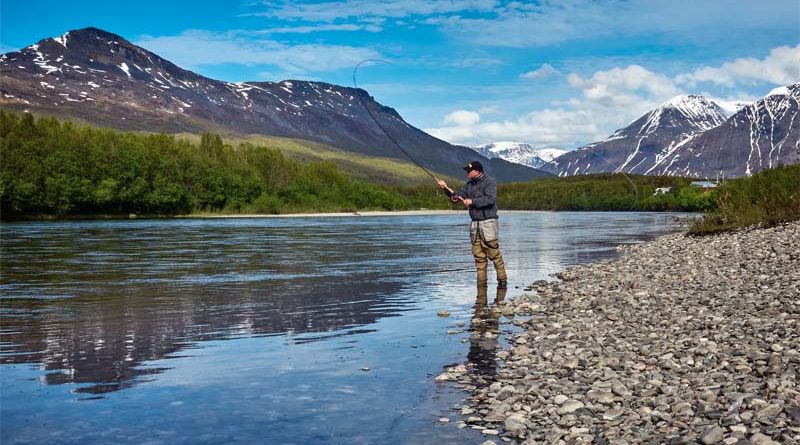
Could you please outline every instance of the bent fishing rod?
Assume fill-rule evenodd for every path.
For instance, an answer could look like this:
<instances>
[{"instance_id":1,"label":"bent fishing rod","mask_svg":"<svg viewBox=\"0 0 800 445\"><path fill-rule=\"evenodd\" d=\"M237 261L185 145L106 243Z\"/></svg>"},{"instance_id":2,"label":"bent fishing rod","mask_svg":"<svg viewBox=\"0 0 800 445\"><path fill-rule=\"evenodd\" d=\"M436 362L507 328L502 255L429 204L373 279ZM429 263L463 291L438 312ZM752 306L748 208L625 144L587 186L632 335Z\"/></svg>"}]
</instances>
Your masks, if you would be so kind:
<instances>
[{"instance_id":1,"label":"bent fishing rod","mask_svg":"<svg viewBox=\"0 0 800 445\"><path fill-rule=\"evenodd\" d=\"M368 106L362 100L360 95L356 94L358 100L362 107L366 110L370 117L381 130L394 144L398 148L416 165L436 181L440 180L421 164L409 153L399 143L384 127L374 115ZM614 173L618 173L622 175L632 187L638 200L638 188L628 175L623 172L618 166L616 166L603 156L598 153L592 153L614 168ZM353 85L358 90L357 77L357 72L360 66L365 63L375 63L392 64L382 59L364 59L355 65L353 72ZM545 164L555 163L550 161Z\"/></svg>"},{"instance_id":2,"label":"bent fishing rod","mask_svg":"<svg viewBox=\"0 0 800 445\"><path fill-rule=\"evenodd\" d=\"M398 148L416 165L427 173L432 178L437 181L439 180L426 168L421 164L407 151L399 143L384 127L374 115L370 109L362 100L359 94L356 94L359 102L369 115L374 122L381 130L394 144ZM353 70L353 84L356 89L358 88L357 79L357 70L362 64L370 62L375 63L391 64L392 63L381 59L365 59L356 64Z\"/></svg>"}]
</instances>

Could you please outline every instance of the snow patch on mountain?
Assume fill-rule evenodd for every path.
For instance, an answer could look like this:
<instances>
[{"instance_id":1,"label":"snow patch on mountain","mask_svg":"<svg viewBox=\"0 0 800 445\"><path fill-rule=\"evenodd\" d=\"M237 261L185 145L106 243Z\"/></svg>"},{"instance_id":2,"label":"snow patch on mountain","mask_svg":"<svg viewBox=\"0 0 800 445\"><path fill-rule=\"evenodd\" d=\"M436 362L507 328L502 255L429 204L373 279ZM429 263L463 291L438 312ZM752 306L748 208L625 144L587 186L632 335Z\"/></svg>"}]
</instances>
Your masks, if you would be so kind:
<instances>
[{"instance_id":1,"label":"snow patch on mountain","mask_svg":"<svg viewBox=\"0 0 800 445\"><path fill-rule=\"evenodd\" d=\"M509 141L500 141L471 147L480 154L488 158L500 158L510 162L528 166L538 169L547 164L557 157L567 152L566 151L554 148L545 148L537 149L530 145L531 144Z\"/></svg>"}]
</instances>

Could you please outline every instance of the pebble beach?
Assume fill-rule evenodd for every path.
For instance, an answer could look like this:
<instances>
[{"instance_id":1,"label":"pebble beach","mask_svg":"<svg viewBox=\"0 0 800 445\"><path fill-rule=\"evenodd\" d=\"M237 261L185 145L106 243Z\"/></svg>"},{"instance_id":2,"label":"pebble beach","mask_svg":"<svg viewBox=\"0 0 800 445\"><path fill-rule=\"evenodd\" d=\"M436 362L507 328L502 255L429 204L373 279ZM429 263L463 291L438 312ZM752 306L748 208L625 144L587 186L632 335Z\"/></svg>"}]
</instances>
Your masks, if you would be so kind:
<instances>
[{"instance_id":1,"label":"pebble beach","mask_svg":"<svg viewBox=\"0 0 800 445\"><path fill-rule=\"evenodd\" d=\"M532 283L519 297L493 308L520 328L496 354L498 369L493 377L473 371L471 363L450 368L436 380L455 383L469 391L470 397L458 409L462 418L457 427L481 429L489 443L548 444L794 444L800 441L800 220L765 229L750 229L704 237L673 234L639 245L621 247L620 257L595 264L576 266L559 273L557 281ZM474 328L482 320L473 319L473 336L497 334Z\"/></svg>"}]
</instances>

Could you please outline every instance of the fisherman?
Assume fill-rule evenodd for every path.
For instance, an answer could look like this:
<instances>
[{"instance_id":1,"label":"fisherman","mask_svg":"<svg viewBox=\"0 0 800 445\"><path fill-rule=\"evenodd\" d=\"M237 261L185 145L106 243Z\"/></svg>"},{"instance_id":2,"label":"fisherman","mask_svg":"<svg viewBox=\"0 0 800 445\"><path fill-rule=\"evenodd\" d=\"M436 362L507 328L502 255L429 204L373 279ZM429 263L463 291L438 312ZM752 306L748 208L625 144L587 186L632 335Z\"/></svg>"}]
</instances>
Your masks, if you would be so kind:
<instances>
[{"instance_id":1,"label":"fisherman","mask_svg":"<svg viewBox=\"0 0 800 445\"><path fill-rule=\"evenodd\" d=\"M497 186L495 180L486 174L480 162L474 161L467 164L463 168L467 173L469 180L460 190L454 192L442 179L436 179L438 186L443 189L453 203L462 202L468 209L471 220L470 229L470 234L472 249L477 271L477 284L485 286L488 280L487 275L487 259L492 261L497 275L497 287L505 289L507 285L507 277L502 254L499 247L498 238L499 227L496 200Z\"/></svg>"}]
</instances>

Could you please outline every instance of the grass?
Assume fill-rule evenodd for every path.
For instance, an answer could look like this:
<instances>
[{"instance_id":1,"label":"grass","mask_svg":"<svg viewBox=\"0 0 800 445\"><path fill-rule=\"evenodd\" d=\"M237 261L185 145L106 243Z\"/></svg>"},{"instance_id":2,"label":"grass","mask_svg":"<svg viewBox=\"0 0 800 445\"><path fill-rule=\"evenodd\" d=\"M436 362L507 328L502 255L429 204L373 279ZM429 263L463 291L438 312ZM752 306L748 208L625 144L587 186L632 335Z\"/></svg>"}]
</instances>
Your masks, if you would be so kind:
<instances>
[{"instance_id":1,"label":"grass","mask_svg":"<svg viewBox=\"0 0 800 445\"><path fill-rule=\"evenodd\" d=\"M376 157L348 152L328 145L307 140L259 135L237 136L232 135L224 137L225 142L234 146L246 142L279 150L289 157L305 163L315 161L331 161L351 175L354 179L383 184L401 184L413 186L420 185L430 185L434 182L425 172L410 162L390 158ZM200 135L188 133L181 133L174 136L196 143L200 142ZM449 182L457 183L464 180L441 174L441 177Z\"/></svg>"},{"instance_id":2,"label":"grass","mask_svg":"<svg viewBox=\"0 0 800 445\"><path fill-rule=\"evenodd\" d=\"M728 182L714 191L715 208L703 217L692 222L689 233L695 235L706 235L748 227L770 227L781 223L800 219L800 164L790 165L761 171L753 176L735 179Z\"/></svg>"}]
</instances>

